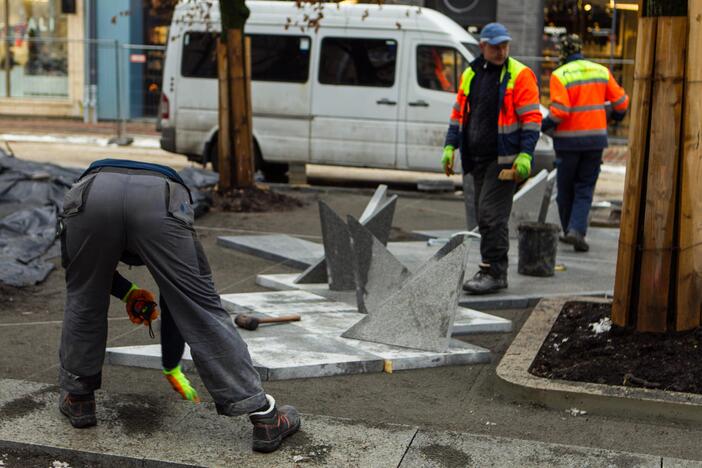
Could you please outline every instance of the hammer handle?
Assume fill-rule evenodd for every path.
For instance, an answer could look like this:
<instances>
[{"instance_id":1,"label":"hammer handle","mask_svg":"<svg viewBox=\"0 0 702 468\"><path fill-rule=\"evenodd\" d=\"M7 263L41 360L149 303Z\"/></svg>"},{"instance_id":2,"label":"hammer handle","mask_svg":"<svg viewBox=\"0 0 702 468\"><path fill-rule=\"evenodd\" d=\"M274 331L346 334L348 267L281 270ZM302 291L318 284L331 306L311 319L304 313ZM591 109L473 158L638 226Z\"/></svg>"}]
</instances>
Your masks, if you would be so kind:
<instances>
[{"instance_id":1,"label":"hammer handle","mask_svg":"<svg viewBox=\"0 0 702 468\"><path fill-rule=\"evenodd\" d=\"M257 319L259 323L274 323L281 322L300 321L301 317L297 314L288 315L277 317L262 317Z\"/></svg>"}]
</instances>

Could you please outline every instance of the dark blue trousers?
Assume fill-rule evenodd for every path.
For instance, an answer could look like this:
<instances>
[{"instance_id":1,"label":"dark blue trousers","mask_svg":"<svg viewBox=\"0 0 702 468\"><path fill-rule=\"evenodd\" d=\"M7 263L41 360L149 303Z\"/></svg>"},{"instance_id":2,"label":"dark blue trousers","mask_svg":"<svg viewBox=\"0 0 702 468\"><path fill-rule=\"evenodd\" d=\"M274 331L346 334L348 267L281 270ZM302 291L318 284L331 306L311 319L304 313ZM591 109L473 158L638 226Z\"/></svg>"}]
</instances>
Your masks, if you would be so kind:
<instances>
[{"instance_id":1,"label":"dark blue trousers","mask_svg":"<svg viewBox=\"0 0 702 468\"><path fill-rule=\"evenodd\" d=\"M603 150L596 150L592 151L556 151L557 183L557 203L563 232L576 231L583 235L587 234L589 212L591 207L595 187L600 171Z\"/></svg>"}]
</instances>

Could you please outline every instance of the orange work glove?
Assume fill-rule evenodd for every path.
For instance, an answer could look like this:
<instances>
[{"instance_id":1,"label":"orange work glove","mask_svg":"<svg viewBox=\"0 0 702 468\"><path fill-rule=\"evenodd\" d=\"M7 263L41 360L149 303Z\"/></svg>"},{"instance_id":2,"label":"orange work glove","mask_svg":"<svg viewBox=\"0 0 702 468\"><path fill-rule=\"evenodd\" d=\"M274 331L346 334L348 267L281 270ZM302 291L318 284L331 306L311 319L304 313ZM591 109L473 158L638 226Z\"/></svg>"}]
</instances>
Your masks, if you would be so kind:
<instances>
[{"instance_id":1,"label":"orange work glove","mask_svg":"<svg viewBox=\"0 0 702 468\"><path fill-rule=\"evenodd\" d=\"M147 290L138 288L134 283L123 300L126 304L126 310L131 322L135 324L143 324L148 327L151 327L151 322L159 317L159 313L153 292Z\"/></svg>"}]
</instances>

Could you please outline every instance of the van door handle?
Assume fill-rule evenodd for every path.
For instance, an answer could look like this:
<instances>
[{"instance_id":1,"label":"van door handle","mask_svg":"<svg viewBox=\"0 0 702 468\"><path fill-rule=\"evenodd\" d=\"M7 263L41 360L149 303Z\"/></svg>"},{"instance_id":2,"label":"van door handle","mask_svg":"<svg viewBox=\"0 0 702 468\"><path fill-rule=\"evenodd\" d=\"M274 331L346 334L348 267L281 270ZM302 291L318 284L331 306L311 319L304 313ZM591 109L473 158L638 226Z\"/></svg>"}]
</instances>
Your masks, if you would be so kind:
<instances>
[{"instance_id":1,"label":"van door handle","mask_svg":"<svg viewBox=\"0 0 702 468\"><path fill-rule=\"evenodd\" d=\"M429 107L429 103L426 102L422 100L417 101L409 102L409 106L414 107Z\"/></svg>"},{"instance_id":2,"label":"van door handle","mask_svg":"<svg viewBox=\"0 0 702 468\"><path fill-rule=\"evenodd\" d=\"M379 105L388 105L393 106L397 104L397 102L395 101L390 100L386 98L384 98L375 102Z\"/></svg>"}]
</instances>

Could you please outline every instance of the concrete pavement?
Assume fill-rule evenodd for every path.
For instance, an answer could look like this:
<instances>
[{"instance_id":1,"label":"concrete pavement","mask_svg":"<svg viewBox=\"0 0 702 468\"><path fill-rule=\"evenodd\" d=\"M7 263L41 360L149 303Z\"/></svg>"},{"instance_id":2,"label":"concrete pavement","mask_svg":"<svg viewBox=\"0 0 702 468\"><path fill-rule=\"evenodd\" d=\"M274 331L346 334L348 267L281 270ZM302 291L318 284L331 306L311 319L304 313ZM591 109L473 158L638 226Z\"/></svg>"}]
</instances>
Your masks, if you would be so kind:
<instances>
[{"instance_id":1,"label":"concrete pavement","mask_svg":"<svg viewBox=\"0 0 702 468\"><path fill-rule=\"evenodd\" d=\"M691 461L656 456L466 433L429 430L410 425L368 423L356 420L304 414L301 430L289 438L277 452L263 455L251 452L251 426L246 417L229 418L216 415L212 404L197 405L140 394L114 394L98 392L98 426L76 431L59 412L57 406L58 393L55 386L24 381L4 379L0 382L0 461L5 447L22 446L29 451L45 451L60 462L62 457L68 457L76 467L88 461L111 463L115 465L163 466L169 464L192 466L233 466L262 467L280 466L443 467L491 466L548 467L689 467L702 465Z\"/></svg>"}]
</instances>

